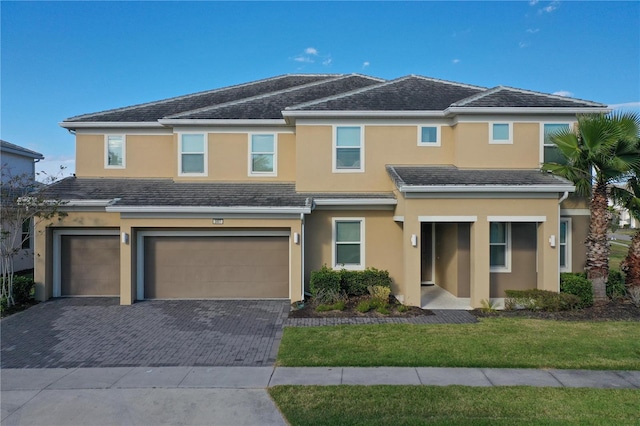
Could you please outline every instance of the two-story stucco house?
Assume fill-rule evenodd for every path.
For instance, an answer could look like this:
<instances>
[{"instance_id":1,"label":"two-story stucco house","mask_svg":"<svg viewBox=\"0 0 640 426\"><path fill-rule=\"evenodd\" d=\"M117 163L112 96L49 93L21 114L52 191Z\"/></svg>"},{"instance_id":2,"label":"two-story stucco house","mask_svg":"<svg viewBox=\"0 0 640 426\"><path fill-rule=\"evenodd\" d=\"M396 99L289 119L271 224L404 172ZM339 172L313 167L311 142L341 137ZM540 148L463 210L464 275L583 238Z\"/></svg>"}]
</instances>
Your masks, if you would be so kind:
<instances>
[{"instance_id":1,"label":"two-story stucco house","mask_svg":"<svg viewBox=\"0 0 640 426\"><path fill-rule=\"evenodd\" d=\"M504 289L537 288L558 291L560 271L582 271L585 258L584 243L588 222L587 203L571 196L574 188L570 182L540 171L540 165L556 153L544 134L575 122L577 113L608 112L604 104L505 87L487 88L412 75L389 81L357 74L343 75L287 75L154 102L73 117L60 124L76 134L76 174L47 189L67 201L68 216L51 224L37 241L36 281L38 298L80 295L117 295L123 305L150 298L269 298L302 299L312 271L325 264L334 268L363 269L370 267L388 270L393 280L393 293L407 305L424 305L422 285L434 284L477 307L483 299L504 297Z\"/></svg>"},{"instance_id":2,"label":"two-story stucco house","mask_svg":"<svg viewBox=\"0 0 640 426\"><path fill-rule=\"evenodd\" d=\"M35 179L35 163L45 158L42 154L0 139L0 164L2 168L1 184L5 187L9 187L8 191L19 190L20 183L30 186ZM20 250L13 257L13 270L17 272L32 269L34 265L33 260L33 239L32 224L28 221L21 224L10 223L6 218L0 218L0 227L8 231L2 237L6 243L11 243L5 247L12 247Z\"/></svg>"}]
</instances>

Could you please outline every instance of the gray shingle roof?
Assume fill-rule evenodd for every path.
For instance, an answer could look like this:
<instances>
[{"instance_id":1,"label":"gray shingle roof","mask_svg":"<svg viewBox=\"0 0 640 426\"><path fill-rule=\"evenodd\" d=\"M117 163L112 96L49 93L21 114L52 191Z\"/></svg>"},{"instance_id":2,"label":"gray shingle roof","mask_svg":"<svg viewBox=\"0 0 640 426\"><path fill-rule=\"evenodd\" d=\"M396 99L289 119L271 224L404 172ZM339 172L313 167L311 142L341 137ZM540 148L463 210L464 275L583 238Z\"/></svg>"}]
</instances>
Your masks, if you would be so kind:
<instances>
[{"instance_id":1,"label":"gray shingle roof","mask_svg":"<svg viewBox=\"0 0 640 426\"><path fill-rule=\"evenodd\" d=\"M344 94L327 99L290 107L289 110L319 111L420 111L442 111L457 101L482 92L487 89L481 87L411 75L351 93Z\"/></svg>"},{"instance_id":2,"label":"gray shingle roof","mask_svg":"<svg viewBox=\"0 0 640 426\"><path fill-rule=\"evenodd\" d=\"M9 152L20 155L36 159L44 159L43 154L14 144L0 139L0 147L2 151Z\"/></svg>"},{"instance_id":3,"label":"gray shingle roof","mask_svg":"<svg viewBox=\"0 0 640 426\"><path fill-rule=\"evenodd\" d=\"M64 200L109 200L120 198L112 205L119 206L195 206L218 207L305 207L306 197L295 192L295 185L291 183L229 183L207 182L175 182L171 179L132 179L86 178L69 177L47 187L43 192L46 197L57 198Z\"/></svg>"},{"instance_id":4,"label":"gray shingle roof","mask_svg":"<svg viewBox=\"0 0 640 426\"><path fill-rule=\"evenodd\" d=\"M296 87L230 103L174 115L167 118L190 119L282 119L282 110L289 106L350 91L377 84L381 80L361 75L348 75L332 79Z\"/></svg>"},{"instance_id":5,"label":"gray shingle roof","mask_svg":"<svg viewBox=\"0 0 640 426\"><path fill-rule=\"evenodd\" d=\"M597 107L601 108L606 107L606 105L583 100L542 93L507 87L499 86L455 103L451 106L468 107L570 107Z\"/></svg>"},{"instance_id":6,"label":"gray shingle roof","mask_svg":"<svg viewBox=\"0 0 640 426\"><path fill-rule=\"evenodd\" d=\"M387 172L398 188L412 186L502 186L506 187L529 186L554 186L563 185L572 186L571 182L556 176L536 170L505 169L501 170L491 169L459 169L454 166L407 166L387 165Z\"/></svg>"}]
</instances>

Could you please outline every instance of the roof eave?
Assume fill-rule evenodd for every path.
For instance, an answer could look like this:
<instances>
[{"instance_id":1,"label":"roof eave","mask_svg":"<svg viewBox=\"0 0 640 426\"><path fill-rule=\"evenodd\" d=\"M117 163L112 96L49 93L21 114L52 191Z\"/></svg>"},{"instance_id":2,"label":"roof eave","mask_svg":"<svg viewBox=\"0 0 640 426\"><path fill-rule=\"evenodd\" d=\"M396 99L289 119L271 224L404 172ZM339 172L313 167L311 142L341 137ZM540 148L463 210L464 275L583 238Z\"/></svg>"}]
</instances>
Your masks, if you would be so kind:
<instances>
[{"instance_id":1,"label":"roof eave","mask_svg":"<svg viewBox=\"0 0 640 426\"><path fill-rule=\"evenodd\" d=\"M3 152L12 154L28 158L41 160L45 158L43 155L39 153L29 151L14 149L10 147L3 146L1 150Z\"/></svg>"},{"instance_id":2,"label":"roof eave","mask_svg":"<svg viewBox=\"0 0 640 426\"><path fill-rule=\"evenodd\" d=\"M322 198L314 198L314 203L319 206L378 206L376 205L388 206L397 205L397 200L392 198Z\"/></svg>"},{"instance_id":3,"label":"roof eave","mask_svg":"<svg viewBox=\"0 0 640 426\"><path fill-rule=\"evenodd\" d=\"M225 213L246 214L307 214L311 213L311 207L248 207L244 206L236 207L189 206L119 206L115 205L106 207L106 212L135 213L214 213L221 214Z\"/></svg>"},{"instance_id":4,"label":"roof eave","mask_svg":"<svg viewBox=\"0 0 640 426\"><path fill-rule=\"evenodd\" d=\"M282 126L287 124L284 119L161 119L157 121L164 126L213 126L217 125L232 126L245 126L249 125L268 126Z\"/></svg>"},{"instance_id":5,"label":"roof eave","mask_svg":"<svg viewBox=\"0 0 640 426\"><path fill-rule=\"evenodd\" d=\"M58 123L60 126L69 130L73 130L83 128L165 128L162 124L157 121L141 122L143 121L131 122L117 122L113 121L105 122L84 122L65 121Z\"/></svg>"},{"instance_id":6,"label":"roof eave","mask_svg":"<svg viewBox=\"0 0 640 426\"><path fill-rule=\"evenodd\" d=\"M408 185L404 184L398 187L398 190L404 193L468 193L489 192L500 193L519 192L542 193L565 192L575 192L575 186L571 185Z\"/></svg>"},{"instance_id":7,"label":"roof eave","mask_svg":"<svg viewBox=\"0 0 640 426\"><path fill-rule=\"evenodd\" d=\"M604 106L602 107L449 107L444 112L445 116L453 115L462 113L469 114L557 114L561 113L568 114L608 113L612 110L609 108Z\"/></svg>"},{"instance_id":8,"label":"roof eave","mask_svg":"<svg viewBox=\"0 0 640 426\"><path fill-rule=\"evenodd\" d=\"M376 118L383 117L444 117L444 111L423 111L419 110L405 111L373 111L361 110L339 111L316 111L286 110L281 112L285 118L289 117L296 118L313 118L342 117L372 117Z\"/></svg>"}]
</instances>

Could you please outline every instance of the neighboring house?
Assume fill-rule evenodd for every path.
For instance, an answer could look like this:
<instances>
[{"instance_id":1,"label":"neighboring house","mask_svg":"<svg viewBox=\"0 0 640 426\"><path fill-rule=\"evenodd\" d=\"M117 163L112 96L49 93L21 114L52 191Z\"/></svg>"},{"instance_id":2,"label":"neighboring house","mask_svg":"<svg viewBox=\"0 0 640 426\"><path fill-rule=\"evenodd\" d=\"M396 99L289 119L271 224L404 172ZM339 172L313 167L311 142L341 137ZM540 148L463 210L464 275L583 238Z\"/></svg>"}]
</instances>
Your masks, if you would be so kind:
<instances>
[{"instance_id":1,"label":"neighboring house","mask_svg":"<svg viewBox=\"0 0 640 426\"><path fill-rule=\"evenodd\" d=\"M628 209L616 203L609 197L608 205L613 208L617 215L618 219L618 227L623 228L636 229L640 225L635 217L631 215ZM624 188L627 185L615 185Z\"/></svg>"},{"instance_id":2,"label":"neighboring house","mask_svg":"<svg viewBox=\"0 0 640 426\"><path fill-rule=\"evenodd\" d=\"M286 75L195 94L69 118L60 125L76 133L76 177L67 178L47 189L51 195L66 199L68 216L44 230L46 237L37 239L36 294L40 300L63 295L117 295L123 305L150 298L284 298L293 301L303 299L311 271L326 266L359 270L371 267L388 270L393 280L393 294L408 305L423 305L421 284L436 284L477 308L483 299L504 297L504 289L536 288L559 291L559 271L583 271L589 215L586 200L570 197L575 188L570 182L539 171L541 163L557 154L545 138L545 133L574 124L577 113L608 112L603 104L507 87L487 88L412 75L389 81L353 74L347 75Z\"/></svg>"},{"instance_id":3,"label":"neighboring house","mask_svg":"<svg viewBox=\"0 0 640 426\"><path fill-rule=\"evenodd\" d=\"M35 163L45 158L42 154L2 140L0 140L0 162L2 169L2 177L1 181L3 186L8 184L13 178L26 179L35 180ZM30 223L24 223L21 229L13 230L15 232L19 232L22 234L16 236L8 235L9 240L14 240L21 246L21 250L14 256L14 271L17 272L33 268L33 231ZM1 226L6 227L7 223L3 221Z\"/></svg>"}]
</instances>

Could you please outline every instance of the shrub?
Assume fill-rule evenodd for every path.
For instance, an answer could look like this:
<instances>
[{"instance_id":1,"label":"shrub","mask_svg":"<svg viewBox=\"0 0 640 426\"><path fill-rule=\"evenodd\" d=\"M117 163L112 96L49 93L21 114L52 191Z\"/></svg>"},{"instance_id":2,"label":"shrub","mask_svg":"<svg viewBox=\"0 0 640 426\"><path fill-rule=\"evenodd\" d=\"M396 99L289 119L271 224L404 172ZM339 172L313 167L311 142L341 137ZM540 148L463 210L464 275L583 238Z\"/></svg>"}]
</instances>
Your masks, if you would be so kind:
<instances>
[{"instance_id":1,"label":"shrub","mask_svg":"<svg viewBox=\"0 0 640 426\"><path fill-rule=\"evenodd\" d=\"M626 287L624 283L624 277L621 271L617 270L609 270L608 280L606 284L606 292L607 296L611 299L616 299L625 297L626 293Z\"/></svg>"},{"instance_id":2,"label":"shrub","mask_svg":"<svg viewBox=\"0 0 640 426\"><path fill-rule=\"evenodd\" d=\"M374 306L372 306L371 300L364 300L360 302L359 302L356 308L359 312L364 313L369 312L370 310L374 308Z\"/></svg>"},{"instance_id":3,"label":"shrub","mask_svg":"<svg viewBox=\"0 0 640 426\"><path fill-rule=\"evenodd\" d=\"M528 290L504 290L507 297L505 300L505 306L509 306L510 308L519 307L532 310L551 311L567 310L577 308L581 301L579 297L575 295L566 293L557 293L549 291L536 289Z\"/></svg>"},{"instance_id":4,"label":"shrub","mask_svg":"<svg viewBox=\"0 0 640 426\"><path fill-rule=\"evenodd\" d=\"M481 302L482 307L480 308L482 312L487 313L496 313L497 309L498 303L497 301L492 301L489 299L482 299Z\"/></svg>"},{"instance_id":5,"label":"shrub","mask_svg":"<svg viewBox=\"0 0 640 426\"><path fill-rule=\"evenodd\" d=\"M339 302L344 302L347 296L341 291L330 288L326 289L322 288L317 290L314 298L314 302L321 305L322 304L333 305Z\"/></svg>"},{"instance_id":6,"label":"shrub","mask_svg":"<svg viewBox=\"0 0 640 426\"><path fill-rule=\"evenodd\" d=\"M14 275L13 280L13 295L14 301L17 305L26 304L33 299L34 295L34 286L35 284L32 276L28 275L23 276L19 275Z\"/></svg>"},{"instance_id":7,"label":"shrub","mask_svg":"<svg viewBox=\"0 0 640 426\"><path fill-rule=\"evenodd\" d=\"M380 306L376 308L376 311L381 314L385 315L389 315L390 314L390 310L389 310L388 306Z\"/></svg>"},{"instance_id":8,"label":"shrub","mask_svg":"<svg viewBox=\"0 0 640 426\"><path fill-rule=\"evenodd\" d=\"M369 286L367 289L372 298L373 299L385 303L383 304L388 304L391 290L387 287L376 285L372 286Z\"/></svg>"},{"instance_id":9,"label":"shrub","mask_svg":"<svg viewBox=\"0 0 640 426\"><path fill-rule=\"evenodd\" d=\"M341 291L340 273L329 268L325 264L319 271L312 271L310 277L310 290L313 297L316 298L319 291L324 290L339 292Z\"/></svg>"},{"instance_id":10,"label":"shrub","mask_svg":"<svg viewBox=\"0 0 640 426\"><path fill-rule=\"evenodd\" d=\"M359 296L363 295L367 293L367 287L366 278L363 271L352 271L344 269L340 271L340 283L341 287L348 295L355 296Z\"/></svg>"},{"instance_id":11,"label":"shrub","mask_svg":"<svg viewBox=\"0 0 640 426\"><path fill-rule=\"evenodd\" d=\"M585 308L593 305L593 292L592 283L587 279L585 274L579 273L576 274L572 273L562 273L560 276L560 289L561 293L574 295L578 297L580 301L578 307L581 308Z\"/></svg>"},{"instance_id":12,"label":"shrub","mask_svg":"<svg viewBox=\"0 0 640 426\"><path fill-rule=\"evenodd\" d=\"M398 305L396 309L397 309L397 311L401 313L405 312L409 310L409 307L405 305Z\"/></svg>"},{"instance_id":13,"label":"shrub","mask_svg":"<svg viewBox=\"0 0 640 426\"><path fill-rule=\"evenodd\" d=\"M315 310L319 312L323 312L335 310L341 311L345 309L345 302L343 301L339 301L334 304L321 304L316 307Z\"/></svg>"}]
</instances>

